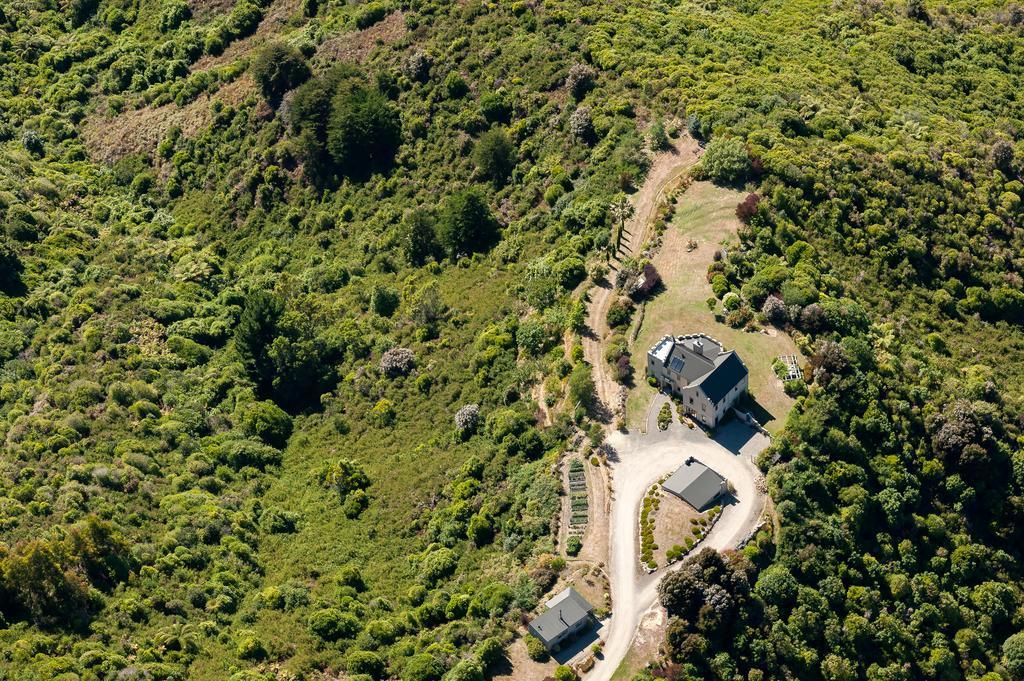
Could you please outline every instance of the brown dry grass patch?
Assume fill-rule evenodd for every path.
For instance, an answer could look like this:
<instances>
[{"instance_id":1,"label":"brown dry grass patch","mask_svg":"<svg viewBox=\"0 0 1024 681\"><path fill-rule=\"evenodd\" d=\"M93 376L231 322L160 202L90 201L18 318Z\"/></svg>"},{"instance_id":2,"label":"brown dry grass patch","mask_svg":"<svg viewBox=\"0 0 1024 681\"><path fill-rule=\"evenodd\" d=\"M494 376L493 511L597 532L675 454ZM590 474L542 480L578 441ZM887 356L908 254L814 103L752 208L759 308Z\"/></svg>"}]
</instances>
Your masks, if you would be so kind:
<instances>
[{"instance_id":1,"label":"brown dry grass patch","mask_svg":"<svg viewBox=\"0 0 1024 681\"><path fill-rule=\"evenodd\" d=\"M218 15L227 14L235 4L235 0L189 0L188 2L192 15L195 19L202 20Z\"/></svg>"},{"instance_id":2,"label":"brown dry grass patch","mask_svg":"<svg viewBox=\"0 0 1024 681\"><path fill-rule=\"evenodd\" d=\"M659 490L660 503L654 518L654 542L659 547L654 553L654 558L660 567L667 565L666 554L672 547L677 545L686 548L685 542L687 538L694 538L694 526L690 521L704 515L685 502L672 494Z\"/></svg>"},{"instance_id":3,"label":"brown dry grass patch","mask_svg":"<svg viewBox=\"0 0 1024 681\"><path fill-rule=\"evenodd\" d=\"M173 103L123 112L113 117L99 113L91 115L83 124L81 132L87 151L94 160L112 163L130 154L152 152L172 127L178 126L186 137L195 136L209 125L212 119L211 104L216 100L228 105L236 105L257 92L256 84L246 73L235 80L226 84L213 94L204 94L182 108Z\"/></svg>"},{"instance_id":4,"label":"brown dry grass patch","mask_svg":"<svg viewBox=\"0 0 1024 681\"><path fill-rule=\"evenodd\" d=\"M323 42L318 49L314 59L314 63L326 67L338 62L360 63L366 60L376 47L396 42L406 35L405 17L403 11L395 11L376 24L361 31L352 32L333 37Z\"/></svg>"}]
</instances>

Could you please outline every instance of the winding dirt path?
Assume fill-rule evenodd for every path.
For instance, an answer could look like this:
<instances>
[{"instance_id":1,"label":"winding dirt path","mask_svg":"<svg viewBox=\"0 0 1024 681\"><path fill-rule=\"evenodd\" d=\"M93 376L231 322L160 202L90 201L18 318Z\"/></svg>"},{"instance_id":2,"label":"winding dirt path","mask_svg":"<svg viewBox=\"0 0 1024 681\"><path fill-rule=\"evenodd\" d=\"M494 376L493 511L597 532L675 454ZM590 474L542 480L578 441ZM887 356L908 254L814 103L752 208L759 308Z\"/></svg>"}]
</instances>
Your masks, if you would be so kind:
<instances>
[{"instance_id":1,"label":"winding dirt path","mask_svg":"<svg viewBox=\"0 0 1024 681\"><path fill-rule=\"evenodd\" d=\"M608 563L613 614L605 626L603 653L586 676L587 681L609 681L626 656L644 618L657 609L657 584L663 572L652 575L642 573L637 562L637 520L643 495L653 483L679 466L687 455L695 456L729 478L737 488L735 503L725 509L720 520L700 545L717 549L733 548L758 521L766 500L755 484L759 474L752 456L768 442L753 438L746 447L732 451L702 433L677 424L663 433L654 426L641 433L627 434L612 430L615 416L620 413L625 389L615 381L603 355L610 331L605 318L617 295L609 280L591 289L587 323L589 332L583 336L584 357L593 367L596 390L608 416L608 442L617 454L608 461L612 490L608 521L609 556ZM656 156L643 186L632 199L635 210L623 233L620 249L610 263L611 280L623 259L638 254L647 240L663 197L700 158L700 146L688 136L678 140L670 151ZM648 414L650 421L656 417L653 407L668 398L659 395Z\"/></svg>"},{"instance_id":2,"label":"winding dirt path","mask_svg":"<svg viewBox=\"0 0 1024 681\"><path fill-rule=\"evenodd\" d=\"M631 199L635 209L633 218L626 223L619 250L609 264L610 272L608 279L613 279L622 260L639 252L646 240L663 196L685 172L691 168L700 158L700 148L697 142L687 135L676 141L671 149L655 157L643 185ZM620 408L622 386L614 380L609 367L604 359L605 342L610 333L606 318L609 307L617 297L611 281L604 281L591 289L587 321L588 332L582 337L585 360L593 367L595 384L598 396L608 415L614 415Z\"/></svg>"}]
</instances>

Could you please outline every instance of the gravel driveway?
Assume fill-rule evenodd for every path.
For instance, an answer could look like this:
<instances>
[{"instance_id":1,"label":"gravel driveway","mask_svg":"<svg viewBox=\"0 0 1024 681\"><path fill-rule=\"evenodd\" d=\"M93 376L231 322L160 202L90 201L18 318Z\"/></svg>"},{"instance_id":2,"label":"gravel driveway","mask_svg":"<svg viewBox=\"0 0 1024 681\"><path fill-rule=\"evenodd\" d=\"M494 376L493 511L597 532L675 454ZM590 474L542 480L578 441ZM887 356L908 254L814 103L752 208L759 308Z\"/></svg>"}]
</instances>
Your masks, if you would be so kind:
<instances>
[{"instance_id":1,"label":"gravel driveway","mask_svg":"<svg viewBox=\"0 0 1024 681\"><path fill-rule=\"evenodd\" d=\"M610 524L611 538L610 576L613 614L604 628L607 633L602 657L587 675L588 681L609 681L628 651L638 626L647 611L657 606L657 583L668 570L662 569L650 575L640 569L638 541L639 510L643 496L651 485L680 466L691 455L728 479L736 490L734 502L724 506L722 515L706 538L697 548L706 546L719 550L733 548L751 531L761 517L766 497L758 491L757 480L761 474L752 459L769 444L768 438L732 419L711 439L699 428L691 429L674 421L667 431L659 431L655 422L659 407L667 398L660 394L650 410L647 434L614 432L606 439L618 456L608 458L613 494Z\"/></svg>"}]
</instances>

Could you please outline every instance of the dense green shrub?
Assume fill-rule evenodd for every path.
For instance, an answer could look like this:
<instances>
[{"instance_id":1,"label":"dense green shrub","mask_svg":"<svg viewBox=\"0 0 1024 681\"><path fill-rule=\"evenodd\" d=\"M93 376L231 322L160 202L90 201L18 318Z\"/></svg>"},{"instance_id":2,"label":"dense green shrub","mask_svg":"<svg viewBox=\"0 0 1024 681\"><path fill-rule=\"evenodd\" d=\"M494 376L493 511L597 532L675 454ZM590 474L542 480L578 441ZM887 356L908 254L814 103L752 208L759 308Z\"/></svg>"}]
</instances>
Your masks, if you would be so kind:
<instances>
[{"instance_id":1,"label":"dense green shrub","mask_svg":"<svg viewBox=\"0 0 1024 681\"><path fill-rule=\"evenodd\" d=\"M700 165L702 174L709 179L722 184L731 185L743 182L749 175L751 171L751 165L747 150L743 140L735 137L716 137L708 144Z\"/></svg>"},{"instance_id":2,"label":"dense green shrub","mask_svg":"<svg viewBox=\"0 0 1024 681\"><path fill-rule=\"evenodd\" d=\"M348 654L346 666L349 674L365 674L375 679L379 679L384 678L386 666L384 660L377 654L371 651L358 650Z\"/></svg>"},{"instance_id":3,"label":"dense green shrub","mask_svg":"<svg viewBox=\"0 0 1024 681\"><path fill-rule=\"evenodd\" d=\"M350 519L356 518L369 506L369 497L363 489L357 489L346 496L345 500L342 506L342 510L346 517Z\"/></svg>"},{"instance_id":4,"label":"dense green shrub","mask_svg":"<svg viewBox=\"0 0 1024 681\"><path fill-rule=\"evenodd\" d=\"M481 664L485 671L490 668L498 664L501 660L505 658L505 647L498 637L488 637L479 643L475 651L476 658Z\"/></svg>"},{"instance_id":5,"label":"dense green shrub","mask_svg":"<svg viewBox=\"0 0 1024 681\"><path fill-rule=\"evenodd\" d=\"M467 189L448 196L442 205L438 225L438 237L440 243L450 257L455 258L489 249L497 241L499 226L482 194L477 189Z\"/></svg>"},{"instance_id":6,"label":"dense green shrub","mask_svg":"<svg viewBox=\"0 0 1024 681\"><path fill-rule=\"evenodd\" d=\"M432 585L441 579L450 575L455 568L457 561L456 554L450 549L442 547L429 552L424 556L421 562L421 578L427 585Z\"/></svg>"},{"instance_id":7,"label":"dense green shrub","mask_svg":"<svg viewBox=\"0 0 1024 681\"><path fill-rule=\"evenodd\" d=\"M253 77L265 98L275 104L287 92L302 84L312 74L304 57L294 46L280 42L272 42L261 49L254 58L250 66Z\"/></svg>"},{"instance_id":8,"label":"dense green shrub","mask_svg":"<svg viewBox=\"0 0 1024 681\"><path fill-rule=\"evenodd\" d=\"M582 541L579 536L573 535L566 540L566 553L571 556L577 556L582 548Z\"/></svg>"},{"instance_id":9,"label":"dense green shrub","mask_svg":"<svg viewBox=\"0 0 1024 681\"><path fill-rule=\"evenodd\" d=\"M549 658L549 653L543 643L533 635L528 635L524 638L528 655L530 659L539 662L546 662Z\"/></svg>"},{"instance_id":10,"label":"dense green shrub","mask_svg":"<svg viewBox=\"0 0 1024 681\"><path fill-rule=\"evenodd\" d=\"M465 659L458 661L445 677L446 681L484 681L485 677L481 665L477 661L469 659Z\"/></svg>"},{"instance_id":11,"label":"dense green shrub","mask_svg":"<svg viewBox=\"0 0 1024 681\"><path fill-rule=\"evenodd\" d=\"M344 612L336 608L330 607L312 611L309 615L309 631L327 641L335 641L345 638L354 638L361 628L358 618L349 612Z\"/></svg>"},{"instance_id":12,"label":"dense green shrub","mask_svg":"<svg viewBox=\"0 0 1024 681\"><path fill-rule=\"evenodd\" d=\"M357 462L346 459L341 459L328 465L317 474L322 485L335 489L343 499L353 492L367 488L370 484L370 480L362 466Z\"/></svg>"},{"instance_id":13,"label":"dense green shrub","mask_svg":"<svg viewBox=\"0 0 1024 681\"><path fill-rule=\"evenodd\" d=\"M243 429L248 435L258 438L268 445L282 449L286 444L292 430L292 422L290 416L271 402L265 401L253 403L247 406L242 416L241 423Z\"/></svg>"},{"instance_id":14,"label":"dense green shrub","mask_svg":"<svg viewBox=\"0 0 1024 681\"><path fill-rule=\"evenodd\" d=\"M632 302L626 298L620 298L613 302L609 307L606 317L607 322L611 328L619 328L628 326L631 320L633 308Z\"/></svg>"},{"instance_id":15,"label":"dense green shrub","mask_svg":"<svg viewBox=\"0 0 1024 681\"><path fill-rule=\"evenodd\" d=\"M670 402L665 402L659 411L657 418L657 425L660 430L665 430L672 424L672 408Z\"/></svg>"},{"instance_id":16,"label":"dense green shrub","mask_svg":"<svg viewBox=\"0 0 1024 681\"><path fill-rule=\"evenodd\" d=\"M163 32L167 32L175 30L185 21L191 17L191 11L187 0L164 0L159 19L159 29Z\"/></svg>"},{"instance_id":17,"label":"dense green shrub","mask_svg":"<svg viewBox=\"0 0 1024 681\"><path fill-rule=\"evenodd\" d=\"M206 363L211 357L213 353L211 349L191 339L180 336L170 336L167 340L167 344L169 349L183 360L190 366L197 366Z\"/></svg>"},{"instance_id":18,"label":"dense green shrub","mask_svg":"<svg viewBox=\"0 0 1024 681\"><path fill-rule=\"evenodd\" d=\"M247 635L242 637L237 646L237 653L239 657L244 660L261 660L267 658L267 652L265 647L261 641L254 635Z\"/></svg>"},{"instance_id":19,"label":"dense green shrub","mask_svg":"<svg viewBox=\"0 0 1024 681\"><path fill-rule=\"evenodd\" d=\"M267 509L262 514L260 518L260 527L266 532L273 534L279 534L290 533L295 530L298 518L297 514L279 509Z\"/></svg>"},{"instance_id":20,"label":"dense green shrub","mask_svg":"<svg viewBox=\"0 0 1024 681\"><path fill-rule=\"evenodd\" d=\"M579 677L571 667L567 665L559 665L554 672L554 681L579 681Z\"/></svg>"},{"instance_id":21,"label":"dense green shrub","mask_svg":"<svg viewBox=\"0 0 1024 681\"><path fill-rule=\"evenodd\" d=\"M492 181L495 185L500 186L507 180L516 164L516 152L505 130L501 128L494 128L481 135L474 148L473 157L477 170L482 177Z\"/></svg>"},{"instance_id":22,"label":"dense green shrub","mask_svg":"<svg viewBox=\"0 0 1024 681\"><path fill-rule=\"evenodd\" d=\"M439 681L444 674L445 670L444 666L438 659L431 655L426 653L421 653L412 656L406 664L401 676L402 681Z\"/></svg>"},{"instance_id":23,"label":"dense green shrub","mask_svg":"<svg viewBox=\"0 0 1024 681\"><path fill-rule=\"evenodd\" d=\"M371 1L361 6L355 16L355 23L357 28L361 30L368 28L382 20L388 13L387 7L383 2Z\"/></svg>"}]
</instances>

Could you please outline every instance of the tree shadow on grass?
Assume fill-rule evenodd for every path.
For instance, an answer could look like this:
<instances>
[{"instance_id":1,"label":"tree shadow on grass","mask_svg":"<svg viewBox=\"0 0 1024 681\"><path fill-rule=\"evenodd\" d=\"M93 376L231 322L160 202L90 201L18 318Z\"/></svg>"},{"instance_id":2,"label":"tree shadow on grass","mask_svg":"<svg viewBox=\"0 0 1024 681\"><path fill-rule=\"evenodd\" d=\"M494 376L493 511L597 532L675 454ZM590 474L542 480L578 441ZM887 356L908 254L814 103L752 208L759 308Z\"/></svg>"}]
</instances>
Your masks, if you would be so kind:
<instances>
[{"instance_id":1,"label":"tree shadow on grass","mask_svg":"<svg viewBox=\"0 0 1024 681\"><path fill-rule=\"evenodd\" d=\"M612 410L603 401L598 398L595 398L595 403L587 411L588 415L594 420L603 424L608 424L612 422L613 414Z\"/></svg>"},{"instance_id":2,"label":"tree shadow on grass","mask_svg":"<svg viewBox=\"0 0 1024 681\"><path fill-rule=\"evenodd\" d=\"M606 461L614 463L620 461L619 453L613 446L605 442L600 445L600 450L604 454Z\"/></svg>"},{"instance_id":3,"label":"tree shadow on grass","mask_svg":"<svg viewBox=\"0 0 1024 681\"><path fill-rule=\"evenodd\" d=\"M487 677L492 678L504 676L511 676L515 670L507 656L503 654L501 658L487 667Z\"/></svg>"}]
</instances>

